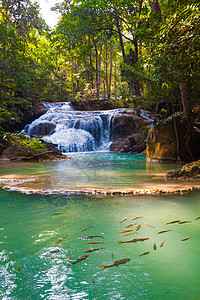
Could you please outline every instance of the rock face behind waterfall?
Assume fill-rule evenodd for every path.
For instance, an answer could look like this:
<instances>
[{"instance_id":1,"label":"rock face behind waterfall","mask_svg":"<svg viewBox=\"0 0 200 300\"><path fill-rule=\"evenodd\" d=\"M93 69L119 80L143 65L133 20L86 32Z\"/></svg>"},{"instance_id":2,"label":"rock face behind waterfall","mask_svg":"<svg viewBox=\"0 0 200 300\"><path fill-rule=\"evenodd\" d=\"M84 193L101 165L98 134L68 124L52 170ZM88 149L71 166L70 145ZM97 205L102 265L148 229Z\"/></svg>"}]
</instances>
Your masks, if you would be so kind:
<instances>
[{"instance_id":1,"label":"rock face behind waterfall","mask_svg":"<svg viewBox=\"0 0 200 300\"><path fill-rule=\"evenodd\" d=\"M38 136L42 137L44 141L55 144L60 151L64 153L73 152L80 152L102 150L109 150L113 141L114 145L110 149L123 152L122 148L124 149L125 145L120 146L120 142L126 143L126 138L129 137L129 143L127 147L137 144L141 137L141 133L145 126L149 126L150 123L147 117L138 117L133 110L119 109L100 111L76 111L71 107L70 103L58 103L54 104L46 104L46 113L25 127L24 132L32 136ZM131 138L132 134L135 136Z\"/></svg>"},{"instance_id":2,"label":"rock face behind waterfall","mask_svg":"<svg viewBox=\"0 0 200 300\"><path fill-rule=\"evenodd\" d=\"M150 127L151 123L147 120L140 116L137 116L135 113L131 112L127 112L120 116L113 117L112 124L112 129L111 136L114 141L111 145L111 150L114 151L123 153L131 153L135 152L140 153L144 151L146 147L146 143L145 141L147 137L148 128Z\"/></svg>"}]
</instances>

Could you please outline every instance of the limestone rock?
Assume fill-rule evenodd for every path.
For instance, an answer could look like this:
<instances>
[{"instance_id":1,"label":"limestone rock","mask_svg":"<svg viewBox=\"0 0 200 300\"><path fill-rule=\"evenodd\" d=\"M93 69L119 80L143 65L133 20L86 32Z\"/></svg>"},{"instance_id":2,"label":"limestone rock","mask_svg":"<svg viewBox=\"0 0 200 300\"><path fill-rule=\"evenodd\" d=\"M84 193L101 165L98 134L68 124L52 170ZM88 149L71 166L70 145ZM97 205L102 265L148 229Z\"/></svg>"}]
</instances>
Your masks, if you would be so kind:
<instances>
[{"instance_id":1,"label":"limestone rock","mask_svg":"<svg viewBox=\"0 0 200 300\"><path fill-rule=\"evenodd\" d=\"M0 157L0 160L10 160L15 161L13 160L26 161L39 161L54 160L67 159L67 157L60 152L54 145L50 143L42 142L45 146L44 151L37 151L33 154L29 154L29 150L30 151L29 147L23 147L23 149L20 145L14 144L16 145L9 145L3 152Z\"/></svg>"},{"instance_id":2,"label":"limestone rock","mask_svg":"<svg viewBox=\"0 0 200 300\"><path fill-rule=\"evenodd\" d=\"M129 152L132 147L137 145L135 138L135 136L133 135L128 137L127 137L124 139L117 141L113 142L110 148L111 151L119 152L123 153L124 152Z\"/></svg>"},{"instance_id":3,"label":"limestone rock","mask_svg":"<svg viewBox=\"0 0 200 300\"><path fill-rule=\"evenodd\" d=\"M26 125L25 129L25 133L26 132L32 136L44 136L52 134L55 132L56 124L56 123L48 121L42 121L38 124L34 124L36 125L30 127L29 125Z\"/></svg>"},{"instance_id":4,"label":"limestone rock","mask_svg":"<svg viewBox=\"0 0 200 300\"><path fill-rule=\"evenodd\" d=\"M166 177L168 179L196 179L194 180L200 179L200 160L199 162L198 160L199 164L196 163L184 166L180 169L176 170L171 170L167 172Z\"/></svg>"},{"instance_id":5,"label":"limestone rock","mask_svg":"<svg viewBox=\"0 0 200 300\"><path fill-rule=\"evenodd\" d=\"M111 121L112 130L111 131L111 138L114 142L111 145L110 150L113 151L123 153L140 153L144 151L146 147L146 141L148 129L150 127L150 123L142 117L137 115L133 112L128 111L120 115L114 116Z\"/></svg>"},{"instance_id":6,"label":"limestone rock","mask_svg":"<svg viewBox=\"0 0 200 300\"><path fill-rule=\"evenodd\" d=\"M137 114L131 113L133 114L127 113L122 113L121 115L113 116L111 122L112 126L111 137L114 141L119 140L140 132L144 127L149 125L149 123L142 117L135 115Z\"/></svg>"},{"instance_id":7,"label":"limestone rock","mask_svg":"<svg viewBox=\"0 0 200 300\"><path fill-rule=\"evenodd\" d=\"M166 160L177 161L177 151L176 136L174 128L174 123L173 118L169 118L164 121L161 121L152 128L149 132L147 140L147 148L146 150L147 160L157 160L161 161ZM179 155L182 161L186 161L185 157L187 157L187 152L188 150L186 146L185 138L187 131L186 124L183 119L178 115L175 119L177 129L179 144ZM192 133L192 138L190 142L191 151L192 151L195 160L200 157L200 136L199 132L194 129Z\"/></svg>"}]
</instances>

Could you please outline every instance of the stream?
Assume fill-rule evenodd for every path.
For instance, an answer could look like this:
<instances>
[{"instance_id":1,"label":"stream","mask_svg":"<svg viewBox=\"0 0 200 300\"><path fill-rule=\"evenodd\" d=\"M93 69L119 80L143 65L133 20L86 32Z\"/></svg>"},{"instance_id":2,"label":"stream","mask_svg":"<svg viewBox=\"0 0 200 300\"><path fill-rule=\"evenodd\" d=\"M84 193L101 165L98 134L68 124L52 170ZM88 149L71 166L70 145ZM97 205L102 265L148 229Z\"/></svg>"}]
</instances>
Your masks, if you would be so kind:
<instances>
[{"instance_id":1,"label":"stream","mask_svg":"<svg viewBox=\"0 0 200 300\"><path fill-rule=\"evenodd\" d=\"M46 299L153 299L198 299L200 295L199 281L200 271L200 246L199 237L200 219L195 219L200 216L200 199L198 191L182 195L154 196L150 195L130 196L96 196L57 194L32 194L26 195L19 193L0 190L0 295L1 299L33 300ZM148 184L158 186L163 182L169 185L159 176L153 178L153 174L163 174L166 170L176 166L161 164L146 164L145 157L140 155L115 154L110 152L91 153L72 153L70 160L59 162L31 163L7 162L1 162L0 175L9 177L38 176L41 190L48 183L48 189L60 189L73 186L77 189L81 186L97 188L105 187L109 189L130 186L143 188ZM125 258L131 259L127 263L101 270L101 265L108 265ZM149 239L142 242L117 243L147 236ZM86 259L72 265L76 260L86 254L89 255ZM165 223L180 219L183 223L165 225ZM79 239L91 235L101 236L84 240ZM106 248L90 252L82 252L93 248ZM139 223L141 226L139 230L135 230ZM99 242L96 244L89 244L85 242ZM131 230L124 233L117 233L125 230ZM130 220L136 217L144 217L134 220ZM157 232L171 230L160 234ZM135 225L126 228L130 223ZM149 254L141 256L144 252ZM164 241L163 247L159 246ZM128 219L121 223L124 218Z\"/></svg>"},{"instance_id":2,"label":"stream","mask_svg":"<svg viewBox=\"0 0 200 300\"><path fill-rule=\"evenodd\" d=\"M22 162L0 161L0 178L1 182L0 197L0 300L74 300L83 299L87 300L126 299L158 300L165 299L196 300L200 298L200 241L199 237L200 227L200 194L198 190L188 193L182 192L185 188L190 190L190 185L199 188L195 182L173 181L165 181L166 170L178 168L174 163L147 163L144 155L112 153L108 150L111 140L112 119L116 111L89 113L75 112L67 105L50 108L46 114L25 127L24 132L34 135L44 134L44 139L55 143L67 156L68 160L45 162ZM177 195L172 192L179 191ZM162 190L166 191L164 196Z\"/></svg>"}]
</instances>

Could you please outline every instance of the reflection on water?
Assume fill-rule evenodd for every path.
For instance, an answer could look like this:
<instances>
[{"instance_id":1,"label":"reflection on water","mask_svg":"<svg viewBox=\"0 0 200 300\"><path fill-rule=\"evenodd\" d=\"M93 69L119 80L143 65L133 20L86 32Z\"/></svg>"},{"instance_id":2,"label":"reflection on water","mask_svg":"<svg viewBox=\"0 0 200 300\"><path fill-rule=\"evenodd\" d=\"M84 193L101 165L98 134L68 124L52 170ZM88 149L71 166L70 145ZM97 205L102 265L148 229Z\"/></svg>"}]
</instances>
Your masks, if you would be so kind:
<instances>
[{"instance_id":1,"label":"reflection on water","mask_svg":"<svg viewBox=\"0 0 200 300\"><path fill-rule=\"evenodd\" d=\"M78 196L71 197L63 196L47 196L23 195L15 193L7 193L1 190L0 195L0 265L0 299L7 299L119 299L194 299L198 299L200 295L199 281L200 269L199 251L200 247L199 238L200 219L195 220L200 214L200 198L197 192L182 196L157 197L149 196L131 197L97 198ZM124 227L132 223L137 223L142 225L136 235L124 236L114 233L128 229ZM102 250L90 253L87 259L69 267L68 265L84 255L83 251L99 247L106 247ZM100 271L100 266L109 264L123 258L130 258L130 261L117 267L113 267ZM119 245L116 241L126 241L137 237L149 237L148 241L124 244ZM179 219L183 221L191 221L191 223L165 225L165 223ZM79 238L92 235L101 235L103 239L98 237L87 240L80 240ZM105 244L86 244L87 241L105 241ZM172 230L162 234L156 233L163 230ZM191 240L185 241L180 240L191 236ZM145 217L134 220L130 219L138 216ZM140 256L143 252L151 252L147 255ZM81 230L87 227L93 227L83 232ZM55 242L66 236L59 244ZM158 249L152 249L155 242ZM128 228L135 230L136 225ZM165 240L163 247L158 246ZM145 222L155 227L146 226ZM120 223L125 217L128 219Z\"/></svg>"},{"instance_id":2,"label":"reflection on water","mask_svg":"<svg viewBox=\"0 0 200 300\"><path fill-rule=\"evenodd\" d=\"M31 177L29 182L20 184L29 188L33 188L41 190L62 189L100 189L104 190L141 189L155 189L160 187L164 187L168 188L182 184L181 182L165 181L164 175L168 169L177 168L177 164L172 164L150 163L146 162L145 156L129 154L120 154L108 152L94 152L92 153L77 153L69 154L69 160L56 162L34 163L9 163L1 162L0 176L5 175L17 178L21 176L34 176L35 180L34 182Z\"/></svg>"}]
</instances>

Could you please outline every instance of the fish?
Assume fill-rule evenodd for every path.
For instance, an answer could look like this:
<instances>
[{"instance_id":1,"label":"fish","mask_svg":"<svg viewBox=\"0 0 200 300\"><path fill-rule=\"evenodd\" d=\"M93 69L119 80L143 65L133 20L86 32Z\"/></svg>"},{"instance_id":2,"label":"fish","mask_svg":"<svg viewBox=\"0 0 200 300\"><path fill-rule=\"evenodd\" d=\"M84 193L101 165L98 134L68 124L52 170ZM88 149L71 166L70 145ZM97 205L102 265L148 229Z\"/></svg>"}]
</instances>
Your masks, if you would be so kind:
<instances>
[{"instance_id":1,"label":"fish","mask_svg":"<svg viewBox=\"0 0 200 300\"><path fill-rule=\"evenodd\" d=\"M129 228L129 227L139 224L137 223L132 223L134 224L130 224L125 227L125 228Z\"/></svg>"},{"instance_id":2,"label":"fish","mask_svg":"<svg viewBox=\"0 0 200 300\"><path fill-rule=\"evenodd\" d=\"M58 215L63 214L68 212L69 211L65 211L61 212L54 213L51 215Z\"/></svg>"},{"instance_id":3,"label":"fish","mask_svg":"<svg viewBox=\"0 0 200 300\"><path fill-rule=\"evenodd\" d=\"M92 252L100 250L105 249L105 247L101 248L96 248L90 249L83 251L85 253Z\"/></svg>"},{"instance_id":4,"label":"fish","mask_svg":"<svg viewBox=\"0 0 200 300\"><path fill-rule=\"evenodd\" d=\"M196 217L195 220L196 220L200 219L200 215L199 217Z\"/></svg>"},{"instance_id":5,"label":"fish","mask_svg":"<svg viewBox=\"0 0 200 300\"><path fill-rule=\"evenodd\" d=\"M129 232L133 231L133 229L128 229L130 230L125 230L115 233L116 234L126 233Z\"/></svg>"},{"instance_id":6,"label":"fish","mask_svg":"<svg viewBox=\"0 0 200 300\"><path fill-rule=\"evenodd\" d=\"M72 258L70 254L70 260Z\"/></svg>"},{"instance_id":7,"label":"fish","mask_svg":"<svg viewBox=\"0 0 200 300\"><path fill-rule=\"evenodd\" d=\"M119 241L116 243L120 244L125 243L129 243L133 242L133 243L141 241L144 241L150 239L147 237L143 237L141 238L136 238L131 240L125 241Z\"/></svg>"},{"instance_id":8,"label":"fish","mask_svg":"<svg viewBox=\"0 0 200 300\"><path fill-rule=\"evenodd\" d=\"M77 259L77 260L70 264L68 264L68 267L70 267L70 266L82 261L83 260L84 260L90 255L85 255L81 257Z\"/></svg>"},{"instance_id":9,"label":"fish","mask_svg":"<svg viewBox=\"0 0 200 300\"><path fill-rule=\"evenodd\" d=\"M65 237L59 239L56 243L57 244L61 242L67 238L68 237L68 233Z\"/></svg>"},{"instance_id":10,"label":"fish","mask_svg":"<svg viewBox=\"0 0 200 300\"><path fill-rule=\"evenodd\" d=\"M18 272L22 271L21 270L20 266L17 264L16 267Z\"/></svg>"},{"instance_id":11,"label":"fish","mask_svg":"<svg viewBox=\"0 0 200 300\"><path fill-rule=\"evenodd\" d=\"M115 261L112 263L108 265L99 266L101 267L101 271L102 270L106 268L109 268L115 266L119 266L120 264L124 264L128 262L129 260L130 262L130 258L126 258L119 260Z\"/></svg>"},{"instance_id":12,"label":"fish","mask_svg":"<svg viewBox=\"0 0 200 300\"><path fill-rule=\"evenodd\" d=\"M94 242L86 242L86 244L105 244L107 242L92 241Z\"/></svg>"},{"instance_id":13,"label":"fish","mask_svg":"<svg viewBox=\"0 0 200 300\"><path fill-rule=\"evenodd\" d=\"M114 256L113 251L111 254L111 257L113 260Z\"/></svg>"},{"instance_id":14,"label":"fish","mask_svg":"<svg viewBox=\"0 0 200 300\"><path fill-rule=\"evenodd\" d=\"M135 227L135 231L137 231L141 228L141 224L138 224L136 228Z\"/></svg>"},{"instance_id":15,"label":"fish","mask_svg":"<svg viewBox=\"0 0 200 300\"><path fill-rule=\"evenodd\" d=\"M144 224L150 227L155 228L155 227L147 223Z\"/></svg>"},{"instance_id":16,"label":"fish","mask_svg":"<svg viewBox=\"0 0 200 300\"><path fill-rule=\"evenodd\" d=\"M78 239L80 240L86 240L96 237L103 238L103 236L93 235L89 235L91 236L87 236L80 238Z\"/></svg>"},{"instance_id":17,"label":"fish","mask_svg":"<svg viewBox=\"0 0 200 300\"><path fill-rule=\"evenodd\" d=\"M81 230L82 232L87 230L91 228L94 228L94 226L89 226L91 227L87 227Z\"/></svg>"},{"instance_id":18,"label":"fish","mask_svg":"<svg viewBox=\"0 0 200 300\"><path fill-rule=\"evenodd\" d=\"M51 250L50 253L57 253L62 251L64 249L54 249L56 250Z\"/></svg>"},{"instance_id":19,"label":"fish","mask_svg":"<svg viewBox=\"0 0 200 300\"><path fill-rule=\"evenodd\" d=\"M139 255L142 256L149 254L151 252L145 252L142 254Z\"/></svg>"},{"instance_id":20,"label":"fish","mask_svg":"<svg viewBox=\"0 0 200 300\"><path fill-rule=\"evenodd\" d=\"M92 278L92 283L95 283L93 276Z\"/></svg>"},{"instance_id":21,"label":"fish","mask_svg":"<svg viewBox=\"0 0 200 300\"><path fill-rule=\"evenodd\" d=\"M180 222L178 223L180 224L191 223L191 221L182 221Z\"/></svg>"},{"instance_id":22,"label":"fish","mask_svg":"<svg viewBox=\"0 0 200 300\"><path fill-rule=\"evenodd\" d=\"M176 220L174 221L173 221L165 223L165 225L173 224L181 222L181 220Z\"/></svg>"},{"instance_id":23,"label":"fish","mask_svg":"<svg viewBox=\"0 0 200 300\"><path fill-rule=\"evenodd\" d=\"M155 251L157 248L156 243L154 241L153 248Z\"/></svg>"},{"instance_id":24,"label":"fish","mask_svg":"<svg viewBox=\"0 0 200 300\"><path fill-rule=\"evenodd\" d=\"M135 218L131 218L131 220L135 220L141 218L145 218L143 217L133 217Z\"/></svg>"},{"instance_id":25,"label":"fish","mask_svg":"<svg viewBox=\"0 0 200 300\"><path fill-rule=\"evenodd\" d=\"M163 245L165 241L163 241L162 243L161 241L160 247L163 247Z\"/></svg>"},{"instance_id":26,"label":"fish","mask_svg":"<svg viewBox=\"0 0 200 300\"><path fill-rule=\"evenodd\" d=\"M130 232L125 234L121 235L124 236L135 234L138 234L138 232Z\"/></svg>"},{"instance_id":27,"label":"fish","mask_svg":"<svg viewBox=\"0 0 200 300\"><path fill-rule=\"evenodd\" d=\"M185 241L191 239L193 237L189 237L187 238L181 239L181 241Z\"/></svg>"},{"instance_id":28,"label":"fish","mask_svg":"<svg viewBox=\"0 0 200 300\"><path fill-rule=\"evenodd\" d=\"M126 219L127 221L127 217L126 217L119 223L123 223Z\"/></svg>"},{"instance_id":29,"label":"fish","mask_svg":"<svg viewBox=\"0 0 200 300\"><path fill-rule=\"evenodd\" d=\"M172 230L170 230L163 230L165 231L161 231L156 234L159 234L165 233L170 231Z\"/></svg>"},{"instance_id":30,"label":"fish","mask_svg":"<svg viewBox=\"0 0 200 300\"><path fill-rule=\"evenodd\" d=\"M169 292L167 292L163 295L165 295L169 294Z\"/></svg>"}]
</instances>

